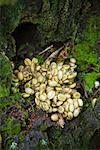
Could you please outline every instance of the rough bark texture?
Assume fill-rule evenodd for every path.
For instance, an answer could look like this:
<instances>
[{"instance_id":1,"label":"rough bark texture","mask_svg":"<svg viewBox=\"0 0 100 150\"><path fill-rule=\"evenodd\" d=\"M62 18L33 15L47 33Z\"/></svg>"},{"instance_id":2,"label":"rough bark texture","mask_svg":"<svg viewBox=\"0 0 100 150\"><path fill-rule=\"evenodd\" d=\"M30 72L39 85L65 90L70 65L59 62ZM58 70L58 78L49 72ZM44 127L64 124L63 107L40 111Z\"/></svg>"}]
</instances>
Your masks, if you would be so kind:
<instances>
[{"instance_id":1,"label":"rough bark texture","mask_svg":"<svg viewBox=\"0 0 100 150\"><path fill-rule=\"evenodd\" d=\"M96 42L100 43L98 36L97 36L99 25L97 25L99 21L98 16L90 18L87 23L89 27L83 35L83 31L86 26L85 25L87 13L89 13L91 7L93 10L93 14L99 14L99 4L98 0L96 0L96 8L91 6L94 6L94 2L87 0L12 0L8 0L4 1L0 2L0 52L3 52L8 56L8 58L3 54L0 53L0 79L2 79L2 83L0 80L0 108L3 110L0 110L0 134L3 138L3 142L0 141L0 148L2 144L5 150L9 150L12 143L14 140L18 145L18 150L29 149L36 149L40 150L44 149L49 150L49 149L68 150L78 149L82 150L93 149L100 149L99 144L100 134L100 109L99 111L100 102L98 101L93 109L91 103L91 99L95 97L97 92L97 98L99 95L99 90L97 91L93 90L94 94L88 91L93 88L95 80L97 80L98 73L97 58L99 45L95 49ZM25 55L30 57L39 52L47 46L51 44L58 45L63 43L69 41L78 42L76 51L71 51L77 60L79 76L79 82L84 80L89 96L87 99L84 90L82 94L83 94L84 106L82 111L78 118L71 120L73 121L66 122L64 129L54 126L50 121L50 119L44 120L45 115L40 112L38 115L30 112L31 108L30 101L24 101L20 94L10 95L10 86L11 75L12 71L10 62L7 58L15 60L16 57L19 62ZM27 122L31 124L33 123L33 128L31 131L27 131L26 126ZM2 85L3 85L5 89L2 93ZM28 112L30 116L27 115L27 109L29 108ZM80 89L85 89L83 85ZM92 72L91 69L91 64L92 66ZM77 33L78 37L76 38Z\"/></svg>"},{"instance_id":2,"label":"rough bark texture","mask_svg":"<svg viewBox=\"0 0 100 150\"><path fill-rule=\"evenodd\" d=\"M85 1L79 0L37 0L33 1L29 0L25 0L18 1L17 0L15 4L5 5L1 6L1 28L0 26L1 33L0 31L1 36L3 36L1 41L0 42L0 47L6 51L6 48L8 52L9 48L11 53L12 51L12 55L10 53L10 56L14 56L14 50L12 50L16 48L11 49L11 46L14 46L14 42L10 40L9 43L7 37L13 32L17 34L17 38L15 34L15 41L17 44L17 48L20 48L21 45L27 43L31 45L33 51L37 51L49 44L56 42L64 42L67 40L72 39L73 41L77 27L80 22L82 18L83 12L86 11L86 5L88 5L89 4ZM26 33L21 34L20 31L24 29L26 23L32 23L31 26L33 25L33 32L31 28L31 32L29 27L25 29L29 31L23 31ZM22 38L25 36L27 38ZM21 24L23 25L21 27L20 23ZM21 43L19 42L22 41Z\"/></svg>"}]
</instances>

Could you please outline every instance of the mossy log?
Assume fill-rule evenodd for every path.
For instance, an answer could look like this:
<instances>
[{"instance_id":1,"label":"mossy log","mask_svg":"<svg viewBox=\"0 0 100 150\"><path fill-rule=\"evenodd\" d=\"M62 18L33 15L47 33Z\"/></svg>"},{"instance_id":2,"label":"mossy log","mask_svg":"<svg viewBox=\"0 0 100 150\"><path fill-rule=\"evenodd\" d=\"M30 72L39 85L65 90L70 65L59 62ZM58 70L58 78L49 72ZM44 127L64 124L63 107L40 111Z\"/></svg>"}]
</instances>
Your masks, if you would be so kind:
<instances>
[{"instance_id":1,"label":"mossy log","mask_svg":"<svg viewBox=\"0 0 100 150\"><path fill-rule=\"evenodd\" d=\"M18 114L20 109L24 110L21 112L26 118L28 112L24 112L25 109L22 109L23 105L29 102L23 101L20 96L16 95L13 97L9 97L11 82L12 68L9 60L5 55L6 54L11 61L14 58L19 57L23 58L25 55L29 56L33 56L34 54L38 54L41 50L51 44L60 44L70 40L75 43L75 39L78 32L78 30L82 36L82 30L86 26L82 23L86 21L87 12L89 14L91 6L95 3L93 1L85 0L33 0L35 1L29 0L5 0L7 1L2 0L0 3L0 52L3 52L3 56L1 53L0 56L0 80L2 78L2 82L0 81L0 99L1 107L4 112L0 110L1 114L3 118L2 122L0 117L0 130L2 134L4 141L2 144L4 148L9 149L11 144L14 140L14 137L19 133L18 149L24 149L27 147L30 149L34 149L33 143L38 141L37 149L56 149L60 150L65 149L71 150L76 149L100 149L98 143L100 143L98 139L95 142L95 138L99 138L100 136L95 134L100 133L100 115L99 117L100 112L99 108L100 102L97 102L95 108L91 108L90 99L85 99L84 101L85 105L79 117L69 122L66 122L64 130L60 128L54 126L47 123L45 127L45 120L42 121L42 127L46 128L42 132L40 125L32 129L33 137L27 138L31 135L31 131L27 132L26 131L27 135L21 132L19 122L18 123L18 132L15 130L14 134L10 134L4 132L8 130L13 123L13 119L8 116L4 108L8 106L6 110L10 111L9 105L10 106L15 104L18 108ZM78 61L79 65L84 62L82 58L78 57ZM98 0L95 0L98 6L95 13L98 13L99 4ZM46 136L48 143L43 145L43 141ZM93 60L89 62L97 63L95 56ZM85 69L83 68L82 64L80 68L82 67L83 75ZM78 56L79 52L78 49L76 56ZM84 53L79 53L83 56ZM9 101L6 106L6 101ZM91 54L92 56L92 51L89 51ZM11 98L12 103L9 102ZM79 29L81 25L82 29ZM80 42L80 48L82 45ZM1 87L3 87L3 93ZM26 138L26 142L22 142L25 140ZM27 123L27 118L25 120ZM7 142L5 146L5 141ZM17 101L17 104L14 103ZM6 148L6 145L9 146ZM15 135L12 137L10 136ZM83 46L86 47L86 45ZM21 107L18 106L21 105Z\"/></svg>"}]
</instances>

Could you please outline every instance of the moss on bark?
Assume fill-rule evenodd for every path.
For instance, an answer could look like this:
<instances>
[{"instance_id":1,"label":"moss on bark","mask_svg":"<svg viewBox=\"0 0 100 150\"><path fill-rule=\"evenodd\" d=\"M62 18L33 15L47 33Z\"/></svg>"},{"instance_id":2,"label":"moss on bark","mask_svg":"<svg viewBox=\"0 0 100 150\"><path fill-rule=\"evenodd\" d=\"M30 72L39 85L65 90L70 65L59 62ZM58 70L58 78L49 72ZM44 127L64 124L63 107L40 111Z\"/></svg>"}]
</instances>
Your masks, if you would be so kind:
<instances>
[{"instance_id":1,"label":"moss on bark","mask_svg":"<svg viewBox=\"0 0 100 150\"><path fill-rule=\"evenodd\" d=\"M85 43L81 43L83 36L83 32L78 31L81 33L79 44L75 38L80 24L82 25L82 20L88 10L89 5L88 0L85 1L81 0L33 0L35 1L27 0L18 0L14 3L12 3L13 0L9 2L0 4L1 13L0 36L0 51L5 52L9 59L5 56L4 54L0 54L0 82L0 108L4 109L1 115L4 119L10 116L5 113L5 106L8 111L10 110L10 106L15 105L18 109L22 109L22 112L25 113L26 101L22 100L20 95L16 94L15 96L9 96L10 90L12 70L11 65L9 60L13 58L16 54L23 55L23 46L19 45L19 48L16 49L16 39L14 40L12 36L17 27L27 22L33 24L37 33L35 38L38 39L35 44L29 41L29 56L34 51L40 50L49 44L56 42L65 42L70 39L78 43L76 53L73 51L72 53L77 57L77 61L79 68L82 72L81 71L79 75L79 79L81 79L81 75L85 75L86 81L89 81L89 79L94 78L94 76L91 77L91 72L88 73L86 69L92 63L94 67L97 62L96 54L94 54L94 50L90 49L95 45L96 39L97 31L94 32L95 27L92 23L93 27L93 31L88 30L89 32L86 31L85 34L86 36ZM18 139L19 137L19 144L21 148L26 145L30 148L34 148L33 143L42 139L42 142L40 140L39 147L44 148L43 143L47 143L45 142L43 134L47 133L48 139L47 145L48 149L66 149L70 150L77 149L88 149L93 147L90 147L90 142L95 133L100 130L100 124L99 120L100 120L99 114L100 114L99 108L100 102L96 103L96 105L93 109L89 101L93 98L93 94L88 100L83 94L84 103L84 107L81 114L78 118L74 119L70 122L66 122L64 129L59 128L52 125L47 127L43 130L43 126L39 128L35 126L32 132L34 132L32 138L29 130L25 135L23 133L23 126ZM7 137L9 142L9 135L7 135L6 130L1 130L5 142ZM9 148L13 140L14 142L14 137L18 133L15 129L14 135L11 138ZM94 81L91 86L91 82L87 82L87 84L90 90L93 86ZM84 55L85 47L87 50L88 54ZM5 121L0 128L5 128ZM86 59L86 64L84 64L83 55ZM29 39L31 33L28 31L30 33L27 33ZM27 41L24 41L23 44L27 45ZM28 108L31 104L27 102ZM19 125L17 130L21 131L20 130ZM7 146L3 143L4 148ZM86 41L87 38L90 41ZM92 46L91 44L88 42L92 42ZM25 120L27 125L27 118L26 120ZM39 149L38 146L37 144L37 149ZM42 129L43 131L39 131ZM38 138L40 135L40 139ZM90 22L91 25L91 19ZM23 140L26 139L26 141Z\"/></svg>"},{"instance_id":2,"label":"moss on bark","mask_svg":"<svg viewBox=\"0 0 100 150\"><path fill-rule=\"evenodd\" d=\"M11 64L8 58L2 53L0 53L0 98L7 96L9 96L10 92L11 81L12 75L12 69Z\"/></svg>"},{"instance_id":3,"label":"moss on bark","mask_svg":"<svg viewBox=\"0 0 100 150\"><path fill-rule=\"evenodd\" d=\"M8 42L7 40L7 36L13 32L20 23L27 22L32 22L34 26L35 24L37 27L37 29L39 33L39 40L35 48L35 50L41 47L43 47L53 42L64 42L69 39L73 39L73 35L78 23L79 23L80 19L78 17L82 18L81 17L80 12L82 9L83 5L87 4L86 3L85 1L77 0L74 1L70 0L40 0L32 2L33 1L26 1L22 0L20 1L15 1L17 2L12 5L11 4L7 5L2 5L1 8L1 12L0 37L1 38L0 43L0 47L4 50L6 51L6 47L8 47L9 40Z\"/></svg>"}]
</instances>

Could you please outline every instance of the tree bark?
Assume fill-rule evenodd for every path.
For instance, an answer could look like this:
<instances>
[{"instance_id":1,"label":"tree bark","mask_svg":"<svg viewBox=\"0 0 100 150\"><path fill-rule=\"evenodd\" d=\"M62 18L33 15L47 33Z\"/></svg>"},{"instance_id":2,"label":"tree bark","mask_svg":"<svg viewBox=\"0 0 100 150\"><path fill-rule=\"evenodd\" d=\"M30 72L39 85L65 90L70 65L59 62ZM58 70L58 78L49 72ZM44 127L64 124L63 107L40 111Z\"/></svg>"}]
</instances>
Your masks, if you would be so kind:
<instances>
[{"instance_id":1,"label":"tree bark","mask_svg":"<svg viewBox=\"0 0 100 150\"><path fill-rule=\"evenodd\" d=\"M37 54L39 52L37 51L42 49L41 48L51 44L52 43L56 42L54 43L64 42L70 39L73 40L78 26L81 20L83 15L83 11L85 11L87 3L87 1L79 0L33 0L35 1L27 0L20 0L22 1L17 1L16 3L4 5L1 6L1 22L0 26L1 31L0 32L1 36L0 47L6 51L6 47L9 47L9 42L12 47L12 48L10 46L10 53L11 52L15 55L13 50L11 50L12 49L13 49L14 44L11 44L12 42L7 40L7 36L12 33L14 32L14 35L15 41L18 45L17 46L19 49L22 44L26 44L28 42L32 47L32 51L36 51ZM25 30L23 31L23 35L20 34L20 29L23 30L20 26L22 25L23 27L23 24L27 26L27 22L33 24L33 31L26 28L27 32L27 34ZM25 31L25 35L24 37L24 33ZM17 34L17 38L16 36L15 34ZM22 43L19 41L23 41ZM23 38L26 37L26 39Z\"/></svg>"}]
</instances>

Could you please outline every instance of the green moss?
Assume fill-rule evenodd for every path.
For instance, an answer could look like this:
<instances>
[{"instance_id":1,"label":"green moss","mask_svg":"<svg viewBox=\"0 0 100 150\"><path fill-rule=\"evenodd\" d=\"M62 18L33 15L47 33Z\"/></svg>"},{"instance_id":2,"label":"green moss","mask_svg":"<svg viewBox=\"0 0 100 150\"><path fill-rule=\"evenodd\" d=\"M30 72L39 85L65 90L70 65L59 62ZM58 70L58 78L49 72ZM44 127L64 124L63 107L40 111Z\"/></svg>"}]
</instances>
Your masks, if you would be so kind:
<instances>
[{"instance_id":1,"label":"green moss","mask_svg":"<svg viewBox=\"0 0 100 150\"><path fill-rule=\"evenodd\" d=\"M0 5L10 5L8 4L14 5L15 4L17 0L0 0Z\"/></svg>"},{"instance_id":2,"label":"green moss","mask_svg":"<svg viewBox=\"0 0 100 150\"><path fill-rule=\"evenodd\" d=\"M18 135L21 130L21 126L19 122L15 119L12 117L8 117L5 122L5 124L3 127L2 125L1 132L6 132L9 136L10 137L12 138L12 136L17 135Z\"/></svg>"},{"instance_id":3,"label":"green moss","mask_svg":"<svg viewBox=\"0 0 100 150\"><path fill-rule=\"evenodd\" d=\"M90 17L87 22L85 31L82 34L81 32L81 36L78 36L76 40L77 42L75 53L75 56L77 60L77 63L79 67L80 74L82 74L82 77L81 75L83 82L84 80L84 85L88 91L92 89L97 78L99 70L99 61L97 57L98 54L97 53L95 50L96 45L96 41L98 41L100 37L99 30L99 23L100 17L98 16L99 17L95 16L92 16L94 17ZM88 74L88 69L91 65L93 69L93 72L89 73Z\"/></svg>"},{"instance_id":4,"label":"green moss","mask_svg":"<svg viewBox=\"0 0 100 150\"><path fill-rule=\"evenodd\" d=\"M10 95L9 94L9 86L7 89L6 85L2 84L0 84L0 98L6 96Z\"/></svg>"},{"instance_id":5,"label":"green moss","mask_svg":"<svg viewBox=\"0 0 100 150\"><path fill-rule=\"evenodd\" d=\"M99 32L100 24L100 16L96 16L98 17L95 16L91 17L88 21L88 28L86 32L85 33L85 37L86 35L85 40L89 42L89 45L90 43L92 47L93 46L96 44L97 38L99 41L100 37L100 30Z\"/></svg>"},{"instance_id":6,"label":"green moss","mask_svg":"<svg viewBox=\"0 0 100 150\"><path fill-rule=\"evenodd\" d=\"M45 58L41 55L37 55L35 56L38 60L40 65L41 64L45 61Z\"/></svg>"},{"instance_id":7,"label":"green moss","mask_svg":"<svg viewBox=\"0 0 100 150\"><path fill-rule=\"evenodd\" d=\"M51 127L51 129L49 133L50 142L51 148L51 149L56 150L57 149L58 150L62 150L63 148L63 140L62 142L63 138L61 137L63 137L61 128L57 127Z\"/></svg>"},{"instance_id":8,"label":"green moss","mask_svg":"<svg viewBox=\"0 0 100 150\"><path fill-rule=\"evenodd\" d=\"M0 109L5 108L8 106L10 106L16 103L17 102L21 102L22 100L21 94L19 93L15 94L13 96L5 97L0 98Z\"/></svg>"},{"instance_id":9,"label":"green moss","mask_svg":"<svg viewBox=\"0 0 100 150\"><path fill-rule=\"evenodd\" d=\"M100 74L96 72L91 72L93 73L87 73L83 76L84 80L84 85L87 91L88 89L88 91L91 90L94 86L94 84L98 76L99 78Z\"/></svg>"},{"instance_id":10,"label":"green moss","mask_svg":"<svg viewBox=\"0 0 100 150\"><path fill-rule=\"evenodd\" d=\"M83 42L79 44L78 44L76 48L76 56L77 62L79 65L82 71L86 70L89 65L92 65L96 66L97 64L97 59L96 55L93 50L93 48L91 48L89 44L87 42Z\"/></svg>"},{"instance_id":11,"label":"green moss","mask_svg":"<svg viewBox=\"0 0 100 150\"><path fill-rule=\"evenodd\" d=\"M12 69L11 64L8 58L2 53L0 55L0 98L3 97L8 96L10 93L11 80L12 76Z\"/></svg>"},{"instance_id":12,"label":"green moss","mask_svg":"<svg viewBox=\"0 0 100 150\"><path fill-rule=\"evenodd\" d=\"M7 150L10 149L11 144L13 141L14 136L20 135L19 134L21 130L21 125L17 120L12 117L7 117L9 118L4 118L5 120L4 119L4 124L0 126L0 133L1 133L6 136L7 140L6 143L7 144L3 146L6 147L3 149Z\"/></svg>"},{"instance_id":13,"label":"green moss","mask_svg":"<svg viewBox=\"0 0 100 150\"><path fill-rule=\"evenodd\" d=\"M12 5L4 6L2 10L2 14L1 19L5 16L5 18L3 22L2 24L1 22L2 31L5 36L7 34L5 33L9 33L13 32L13 31L19 23L19 21L21 17L21 12L24 7L24 4L22 0L22 2L18 1L17 1L15 5ZM13 12L15 13L12 13Z\"/></svg>"},{"instance_id":14,"label":"green moss","mask_svg":"<svg viewBox=\"0 0 100 150\"><path fill-rule=\"evenodd\" d=\"M80 65L81 70L83 70L87 68L89 64L90 66L91 64L95 66L96 66L97 62L97 58L96 54L94 50L95 44L96 46L96 41L99 40L100 37L98 24L97 24L99 21L99 17L94 17L96 16L92 17L87 21L87 26L86 30L82 33L81 37L76 38L78 39L78 42L76 48L76 54L75 52L76 58L77 60L79 65Z\"/></svg>"}]
</instances>

